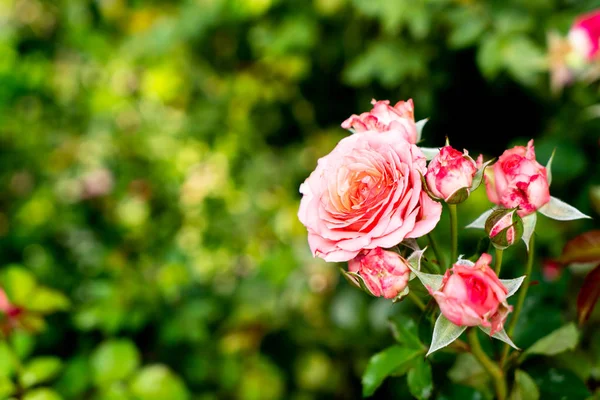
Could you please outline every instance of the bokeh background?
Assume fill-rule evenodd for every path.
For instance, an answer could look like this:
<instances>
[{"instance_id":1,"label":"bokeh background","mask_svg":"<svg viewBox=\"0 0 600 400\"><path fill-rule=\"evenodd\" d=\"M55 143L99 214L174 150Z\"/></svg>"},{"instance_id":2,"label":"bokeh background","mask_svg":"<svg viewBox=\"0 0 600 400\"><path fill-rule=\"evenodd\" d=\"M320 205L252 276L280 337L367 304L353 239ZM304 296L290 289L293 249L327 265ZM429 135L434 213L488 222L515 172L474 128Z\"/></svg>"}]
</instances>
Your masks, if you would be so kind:
<instances>
[{"instance_id":1,"label":"bokeh background","mask_svg":"<svg viewBox=\"0 0 600 400\"><path fill-rule=\"evenodd\" d=\"M546 34L553 30L565 35L575 16L600 5L597 1L547 0L180 0L2 0L0 12L0 283L17 308L3 317L4 340L0 344L0 394L33 392L28 399L196 399L293 400L361 398L360 378L369 356L393 342L387 320L390 315L419 315L412 304L371 298L343 281L338 266L311 257L304 228L297 220L300 184L346 132L338 125L351 114L370 110L370 99L414 100L416 119L430 118L423 132L425 147L443 146L446 135L454 146L492 159L509 147L534 138L538 159L544 165L555 147L552 193L595 219L562 223L538 217L539 250L533 278L540 283L532 288L514 341L523 347L575 317L575 297L586 269L543 268L569 238L598 226L600 208L599 85L575 83L556 95L549 90ZM531 374L541 386L544 399L552 399L552 385L574 388L571 399L586 398L600 383L600 319L596 313L587 324L581 350L566 353L558 366L543 364ZM437 399L489 398L489 393L471 388L442 354L434 371ZM469 222L490 206L481 188L459 209L461 225ZM505 276L517 276L526 257L523 244L504 252ZM375 396L382 398L409 398L405 378L388 379ZM472 254L483 232L461 230L461 253ZM446 213L436 233L442 247L448 245ZM560 383L547 371L565 370Z\"/></svg>"}]
</instances>

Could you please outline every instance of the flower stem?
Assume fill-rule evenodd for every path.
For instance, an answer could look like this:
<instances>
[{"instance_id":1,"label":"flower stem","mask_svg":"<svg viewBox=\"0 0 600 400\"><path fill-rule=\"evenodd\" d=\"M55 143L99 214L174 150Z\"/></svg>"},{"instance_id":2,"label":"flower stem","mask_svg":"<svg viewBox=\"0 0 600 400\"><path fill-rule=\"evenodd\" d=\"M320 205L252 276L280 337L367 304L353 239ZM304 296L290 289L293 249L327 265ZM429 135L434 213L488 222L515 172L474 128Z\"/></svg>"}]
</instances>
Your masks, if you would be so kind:
<instances>
[{"instance_id":1,"label":"flower stem","mask_svg":"<svg viewBox=\"0 0 600 400\"><path fill-rule=\"evenodd\" d=\"M506 400L507 389L503 371L497 364L492 361L482 349L477 335L478 333L476 328L469 328L467 335L471 352L474 356L493 379L496 392L497 400Z\"/></svg>"},{"instance_id":2,"label":"flower stem","mask_svg":"<svg viewBox=\"0 0 600 400\"><path fill-rule=\"evenodd\" d=\"M440 253L436 243L431 232L427 235L429 242L429 243L433 251L435 256L438 263L438 265L444 265L444 260Z\"/></svg>"},{"instance_id":3,"label":"flower stem","mask_svg":"<svg viewBox=\"0 0 600 400\"><path fill-rule=\"evenodd\" d=\"M510 323L507 330L508 337L511 337L516 325L526 297L529 286L534 256L534 246L535 244L534 239L535 235L533 233L530 239L524 280L519 292L519 294ZM505 344L501 355L500 364L503 368L510 348L508 344Z\"/></svg>"},{"instance_id":4,"label":"flower stem","mask_svg":"<svg viewBox=\"0 0 600 400\"><path fill-rule=\"evenodd\" d=\"M415 303L415 305L422 311L424 311L426 309L426 305L422 301L414 292L410 291L409 292L407 296Z\"/></svg>"},{"instance_id":5,"label":"flower stem","mask_svg":"<svg viewBox=\"0 0 600 400\"><path fill-rule=\"evenodd\" d=\"M495 265L495 272L498 277L500 276L501 267L502 263L503 251L502 249L496 248L495 251L496 256Z\"/></svg>"},{"instance_id":6,"label":"flower stem","mask_svg":"<svg viewBox=\"0 0 600 400\"><path fill-rule=\"evenodd\" d=\"M451 240L451 253L450 268L457 259L457 242L458 238L457 229L457 215L456 204L448 204L449 209L450 213L450 218Z\"/></svg>"}]
</instances>

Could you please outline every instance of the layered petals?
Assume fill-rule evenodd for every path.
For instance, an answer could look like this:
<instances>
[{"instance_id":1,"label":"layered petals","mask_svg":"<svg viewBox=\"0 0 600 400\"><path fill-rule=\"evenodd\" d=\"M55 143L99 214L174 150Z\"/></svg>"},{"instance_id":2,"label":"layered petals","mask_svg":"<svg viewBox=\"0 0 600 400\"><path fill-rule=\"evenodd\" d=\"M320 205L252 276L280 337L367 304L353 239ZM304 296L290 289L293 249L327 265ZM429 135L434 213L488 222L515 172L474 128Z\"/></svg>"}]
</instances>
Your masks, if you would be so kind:
<instances>
[{"instance_id":1,"label":"layered petals","mask_svg":"<svg viewBox=\"0 0 600 400\"><path fill-rule=\"evenodd\" d=\"M314 255L329 261L347 261L355 257L363 250L393 247L406 238L418 237L430 232L440 219L442 205L433 201L424 193L420 177L426 170L425 158L418 147L406 141L402 131L395 130L376 134L369 132L358 133L342 139L331 153L321 158L315 170L299 188L302 195L298 216L301 222L307 227L309 245Z\"/></svg>"}]
</instances>

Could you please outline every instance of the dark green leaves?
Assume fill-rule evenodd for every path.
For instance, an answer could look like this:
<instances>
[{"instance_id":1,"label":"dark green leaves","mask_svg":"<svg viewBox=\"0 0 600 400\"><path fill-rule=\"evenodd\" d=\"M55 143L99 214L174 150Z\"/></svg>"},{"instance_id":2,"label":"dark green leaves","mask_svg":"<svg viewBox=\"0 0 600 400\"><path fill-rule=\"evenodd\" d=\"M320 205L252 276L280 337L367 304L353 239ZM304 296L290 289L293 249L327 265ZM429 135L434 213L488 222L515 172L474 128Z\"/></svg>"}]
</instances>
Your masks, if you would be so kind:
<instances>
[{"instance_id":1,"label":"dark green leaves","mask_svg":"<svg viewBox=\"0 0 600 400\"><path fill-rule=\"evenodd\" d=\"M371 396L384 380L384 379L398 370L401 370L412 364L418 357L424 357L424 350L394 345L374 355L369 361L362 378L363 392L363 397Z\"/></svg>"},{"instance_id":2,"label":"dark green leaves","mask_svg":"<svg viewBox=\"0 0 600 400\"><path fill-rule=\"evenodd\" d=\"M41 383L49 381L57 375L62 368L62 363L60 359L56 357L39 357L33 359L25 365L20 375L20 383L25 389Z\"/></svg>"},{"instance_id":3,"label":"dark green leaves","mask_svg":"<svg viewBox=\"0 0 600 400\"><path fill-rule=\"evenodd\" d=\"M122 380L126 378L133 373L140 363L140 357L137 349L133 343L128 340L120 339L122 340L110 340L103 343L96 349L91 358L91 364L95 383L99 386L107 385L115 381Z\"/></svg>"},{"instance_id":4,"label":"dark green leaves","mask_svg":"<svg viewBox=\"0 0 600 400\"><path fill-rule=\"evenodd\" d=\"M530 347L521 355L520 359L523 360L531 355L539 355L552 356L567 350L571 350L575 348L578 342L579 337L579 333L575 325L571 323L560 328L540 339Z\"/></svg>"},{"instance_id":5,"label":"dark green leaves","mask_svg":"<svg viewBox=\"0 0 600 400\"><path fill-rule=\"evenodd\" d=\"M521 370L517 370L515 373L515 382L512 391L510 395L509 400L537 400L540 398L540 394L535 382L528 374Z\"/></svg>"},{"instance_id":6,"label":"dark green leaves","mask_svg":"<svg viewBox=\"0 0 600 400\"><path fill-rule=\"evenodd\" d=\"M427 348L419 341L417 327L414 321L403 316L395 316L390 319L390 324L393 336L400 344L389 347L371 357L362 378L363 388L363 396L371 396L388 375L401 376L408 373L408 383L411 394L420 399L425 399L429 397L432 391L431 366L423 359Z\"/></svg>"},{"instance_id":7,"label":"dark green leaves","mask_svg":"<svg viewBox=\"0 0 600 400\"><path fill-rule=\"evenodd\" d=\"M422 358L418 358L415 363L414 367L408 371L407 379L410 393L418 399L428 399L431 395L433 390L432 373L430 364Z\"/></svg>"}]
</instances>

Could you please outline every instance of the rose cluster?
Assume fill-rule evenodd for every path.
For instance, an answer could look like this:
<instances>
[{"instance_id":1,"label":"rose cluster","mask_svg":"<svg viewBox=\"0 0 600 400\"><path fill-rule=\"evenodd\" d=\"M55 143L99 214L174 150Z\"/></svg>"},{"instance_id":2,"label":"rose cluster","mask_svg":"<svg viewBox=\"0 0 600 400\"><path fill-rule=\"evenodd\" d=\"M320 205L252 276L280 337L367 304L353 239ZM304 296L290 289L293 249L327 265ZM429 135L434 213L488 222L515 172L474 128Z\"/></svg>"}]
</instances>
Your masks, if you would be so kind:
<instances>
[{"instance_id":1,"label":"rose cluster","mask_svg":"<svg viewBox=\"0 0 600 400\"><path fill-rule=\"evenodd\" d=\"M449 322L461 327L474 326L489 329L490 336L503 331L503 324L511 308L507 303L508 289L489 266L493 258L484 252L475 264L465 260L452 260L453 265L435 285L415 267L414 258L405 259L398 250L397 245L429 234L440 220L443 202L453 207L462 202L484 181L488 198L496 206L469 227L485 228L494 246L501 250L524 238L531 237L536 211L557 219L572 219L581 217L569 206L550 196L550 174L548 169L537 162L532 139L526 146L516 146L504 152L493 166L486 168L493 160L484 163L481 154L475 161L466 150L459 151L449 145L436 149L420 148L418 144L423 123L415 122L413 100L401 101L392 106L389 101L373 101L372 111L352 116L340 124L353 133L342 139L330 153L318 160L317 167L300 187L302 195L298 215L308 232L308 242L313 255L331 262L348 262L347 278L373 296L399 300L407 293L409 280L416 274L439 305L441 312Z\"/></svg>"}]
</instances>

